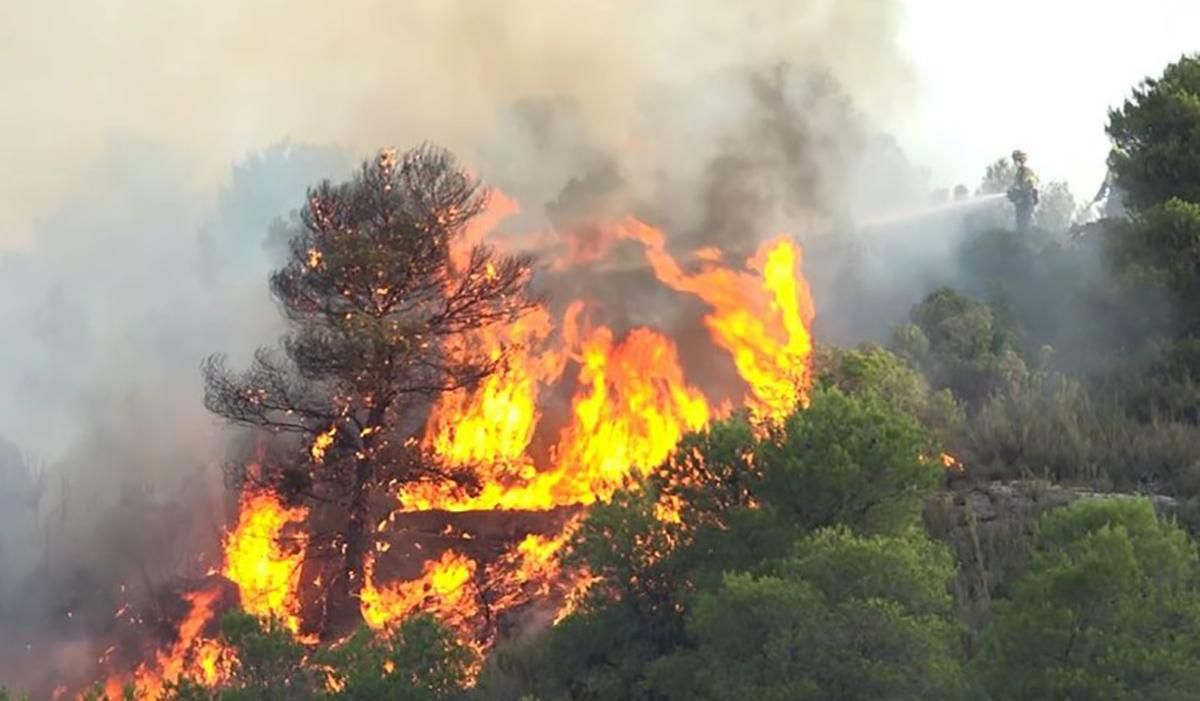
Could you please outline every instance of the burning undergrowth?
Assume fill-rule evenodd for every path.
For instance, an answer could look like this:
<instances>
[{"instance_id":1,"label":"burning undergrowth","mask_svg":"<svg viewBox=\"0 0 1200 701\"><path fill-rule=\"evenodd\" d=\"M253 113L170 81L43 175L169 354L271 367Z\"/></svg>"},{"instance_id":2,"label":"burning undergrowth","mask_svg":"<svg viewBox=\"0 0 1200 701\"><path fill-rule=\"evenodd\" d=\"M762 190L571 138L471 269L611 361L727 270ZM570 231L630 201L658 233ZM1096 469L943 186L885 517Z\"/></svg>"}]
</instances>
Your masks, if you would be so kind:
<instances>
[{"instance_id":1,"label":"burning undergrowth","mask_svg":"<svg viewBox=\"0 0 1200 701\"><path fill-rule=\"evenodd\" d=\"M174 495L130 494L121 511L130 556L91 584L50 585L46 591L89 591L89 602L53 603L55 614L101 615L61 636L63 659L47 664L46 645L20 649L21 666L52 670L72 691L98 678L150 691L182 672L209 682L219 678L228 652L214 648L220 613L236 605L255 615L272 615L306 644L336 640L359 623L386 628L416 610L433 612L479 651L528 626L550 625L570 608L590 579L586 572L563 571L559 558L583 508L659 465L683 435L739 410L766 422L791 409L806 389L814 312L797 239L811 235L836 207L861 141L853 112L822 75L783 71L730 72L702 95L675 94L647 111L684 130L666 140L654 137L663 124L647 123L621 148L596 140L571 102L521 100L498 151L479 151L480 171L497 188L463 228L455 265L470 267L469 244L486 243L505 255L533 255L531 284L542 300L518 317L446 337L437 350L446 357L492 354L496 372L423 402L409 402L384 437L391 462L429 471L428 479L402 479L372 497L361 579L349 606L329 608L340 553L339 512L307 498L314 480L349 465L374 428L331 416L284 435L251 433L232 451L236 489L224 495L188 482ZM330 264L321 250L296 251L300 272ZM689 136L694 114L713 116L712 97L722 97L720 119ZM203 524L199 533L167 532L175 524ZM559 134L557 143L523 144L547 133ZM273 232L269 244L279 249L286 237ZM167 513L182 503L197 514ZM63 679L62 669L80 670L78 679ZM22 685L50 690L40 678ZM116 533L100 522L94 532Z\"/></svg>"},{"instance_id":2,"label":"burning undergrowth","mask_svg":"<svg viewBox=\"0 0 1200 701\"><path fill-rule=\"evenodd\" d=\"M338 8L347 50L324 51L329 18L323 8L205 18L201 42L176 42L179 14L104 16L106 46L86 53L87 76L123 47L135 51L107 74L134 118L107 125L133 129L96 162L70 133L100 127L102 115L43 109L47 101L31 98L41 133L65 150L10 169L24 183L40 167L47 183L83 180L34 229L31 255L0 256L0 361L3 433L48 459L53 468L11 481L0 459L0 679L45 698L99 681L151 691L182 672L211 684L228 671L228 652L216 645L220 614L234 607L278 618L300 641L329 643L360 622L382 628L418 609L433 612L480 651L519 631L552 624L572 606L589 575L563 570L559 557L583 508L656 466L683 434L742 408L767 421L805 387L811 310L799 245L780 231L808 240L843 205L861 166L863 122L828 76L836 75L862 108L887 116L912 92L897 44L898 2L762 3L589 3L556 10L542 2ZM351 464L366 427L335 419L311 422L302 434L238 436L229 491L217 479L226 443L203 412L194 371L204 354L227 349L237 364L281 329L261 281L286 251L286 235L263 236L274 219L301 203L304 185L347 173L348 153L416 134L451 144L497 189L467 234L510 254L535 253L533 285L546 301L518 319L447 340L445 354L493 348L507 362L476 385L406 406L385 438L394 463L437 467L372 497L359 591L348 607L328 610L340 550L338 509L305 496L317 479ZM287 132L305 144L274 147L236 166L213 209L192 168L222 166L236 155L223 138L237 132L237 149ZM815 277L826 318L857 319L834 308L852 306ZM70 97L82 93L38 74L37 90ZM203 76L179 81L179 50ZM875 178L888 189L910 174L880 169ZM164 42L161 61L143 62L144 47ZM164 120L163 95L187 107ZM134 101L139 85L152 101Z\"/></svg>"},{"instance_id":3,"label":"burning undergrowth","mask_svg":"<svg viewBox=\"0 0 1200 701\"><path fill-rule=\"evenodd\" d=\"M439 393L421 412L423 418L390 456L419 456L445 475L468 475L469 479L411 479L395 482L395 489L370 495L372 509L386 515L371 525L353 612L336 606L337 555L347 547L320 508L311 509L299 495L314 487L310 480L288 485L278 476L301 473L261 469L272 461L302 462L306 471L329 470L340 460L362 459L363 441L373 428L337 418L307 438L258 438L245 460L237 514L221 541L221 556L205 577L180 584L159 616L169 633L143 636L135 647L116 639L99 662L110 671L110 692L130 683L149 695L182 674L216 685L231 661L214 636L220 612L236 604L254 615L275 617L305 643L334 640L359 620L376 629L389 628L418 610L432 613L481 654L517 629L552 623L566 613L591 581L587 572L564 569L560 557L583 508L660 465L683 436L735 411L746 411L755 421L769 422L793 410L807 389L813 308L798 244L783 234L765 242L743 260L712 246L679 252L667 248L667 233L632 216L593 220L586 229L514 233L503 225L520 207L498 191L461 232L464 247L487 242L512 252L557 238L533 283L554 292L519 317L480 326L447 339L439 351L448 355L481 349L497 358L496 370L471 385ZM606 309L601 299L562 295L574 278L577 292L599 283L654 290L656 325L641 323L622 309ZM606 261L641 259L641 266L604 268ZM325 262L314 248L303 263L315 270ZM466 247L455 255L460 266L469 267L473 256Z\"/></svg>"}]
</instances>

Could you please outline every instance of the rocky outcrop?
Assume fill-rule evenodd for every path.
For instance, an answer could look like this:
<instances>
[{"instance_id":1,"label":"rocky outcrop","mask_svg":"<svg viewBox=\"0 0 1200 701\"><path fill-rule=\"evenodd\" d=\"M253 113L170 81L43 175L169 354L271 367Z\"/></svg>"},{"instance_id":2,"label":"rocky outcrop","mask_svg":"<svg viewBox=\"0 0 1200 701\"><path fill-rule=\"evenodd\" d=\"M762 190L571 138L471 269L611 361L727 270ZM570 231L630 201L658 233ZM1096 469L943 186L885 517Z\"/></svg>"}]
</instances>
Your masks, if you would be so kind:
<instances>
[{"instance_id":1,"label":"rocky outcrop","mask_svg":"<svg viewBox=\"0 0 1200 701\"><path fill-rule=\"evenodd\" d=\"M1046 512L1084 499L1147 497L1164 513L1177 517L1187 504L1168 496L1110 493L1054 485L1039 479L966 485L936 493L927 500L923 516L929 533L949 546L959 563L959 574L954 584L956 598L970 627L977 632L986 620L992 598L1005 596L1010 585L1025 569L1036 544L1039 518Z\"/></svg>"}]
</instances>

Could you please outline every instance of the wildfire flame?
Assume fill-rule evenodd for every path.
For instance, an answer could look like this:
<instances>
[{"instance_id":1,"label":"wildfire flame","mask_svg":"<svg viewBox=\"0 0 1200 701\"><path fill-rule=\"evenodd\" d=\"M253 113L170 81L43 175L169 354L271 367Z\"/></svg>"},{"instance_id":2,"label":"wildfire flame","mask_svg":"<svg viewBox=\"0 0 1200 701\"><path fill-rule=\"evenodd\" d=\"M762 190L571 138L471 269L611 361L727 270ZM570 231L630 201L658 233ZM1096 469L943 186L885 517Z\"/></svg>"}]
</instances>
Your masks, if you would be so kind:
<instances>
[{"instance_id":1,"label":"wildfire flame","mask_svg":"<svg viewBox=\"0 0 1200 701\"><path fill-rule=\"evenodd\" d=\"M709 397L687 379L675 341L660 330L639 327L620 332L591 320L591 302L579 298L553 310L545 305L513 323L493 326L446 342L447 354L487 348L501 368L473 388L442 394L429 414L420 444L449 467L472 469L480 482L475 490L425 481L401 486L399 511L548 510L607 499L631 477L644 475L666 461L685 433L700 430L730 409L730 398L740 395L754 422L777 421L805 402L810 382L811 324L815 314L808 286L800 271L802 255L797 243L784 236L766 242L742 265L732 265L721 250L707 247L691 254L700 270L688 271L667 249L664 232L630 217L603 229L596 243L576 250L573 260L556 259L553 269L590 264L623 241L639 246L655 279L673 291L698 299L708 308L703 320L713 347L727 354L743 383L724 397ZM492 642L494 613L553 598L555 622L571 610L594 579L586 572L564 570L559 557L580 518L575 517L551 534L529 533L510 542L507 551L484 557L449 548L424 563L420 576L402 581L381 581L377 559L392 549L382 541L367 558L360 597L360 615L373 630L387 629L418 611L433 613L480 653ZM237 525L225 536L222 574L237 586L246 612L279 618L295 635L301 629L301 570L306 548L303 529L309 515L303 507L287 507L268 492L249 490L242 495ZM133 675L139 691L154 693L184 672L214 685L227 672L230 654L202 634L215 616L216 591L202 590L189 595L190 611L179 627L178 639ZM515 201L495 192L488 211L470 223L452 254L452 265L461 270L470 264L470 247L486 241L499 222L521 210ZM322 464L339 435L336 424L317 436L307 450L314 464ZM665 523L680 522L680 504L665 500L657 505L656 516ZM547 397L559 397L552 419L547 416ZM307 263L314 268L325 263L311 251ZM942 461L951 470L958 462L943 454Z\"/></svg>"},{"instance_id":2,"label":"wildfire flame","mask_svg":"<svg viewBox=\"0 0 1200 701\"><path fill-rule=\"evenodd\" d=\"M475 631L471 620L480 614L477 590L470 586L477 568L475 561L452 550L447 550L437 559L426 562L421 576L413 580L380 585L374 581L375 559L367 560L366 575L361 595L361 612L364 620L372 629L379 630L396 624L415 612L422 611L430 613L459 633L468 642L472 640Z\"/></svg>"},{"instance_id":3,"label":"wildfire flame","mask_svg":"<svg viewBox=\"0 0 1200 701\"><path fill-rule=\"evenodd\" d=\"M239 587L243 610L256 616L279 618L292 633L298 633L300 626L298 595L300 573L305 551L303 540L284 543L283 532L288 525L302 523L307 516L307 510L301 507L286 508L273 496L265 492L249 491L243 494L238 524L226 539L224 575Z\"/></svg>"},{"instance_id":4,"label":"wildfire flame","mask_svg":"<svg viewBox=\"0 0 1200 701\"><path fill-rule=\"evenodd\" d=\"M645 327L634 329L622 343L615 342L611 329L599 326L580 343L580 386L587 389L573 402L574 421L564 433L558 452L559 468L554 486L557 503L591 503L598 498L607 498L634 469L642 475L662 462L686 432L700 429L708 423L711 411L699 391L686 384L673 341Z\"/></svg>"},{"instance_id":5,"label":"wildfire flame","mask_svg":"<svg viewBox=\"0 0 1200 701\"><path fill-rule=\"evenodd\" d=\"M507 471L520 473L528 464L525 456L541 414L537 402L539 387L557 379L563 371L566 358L562 354L551 352L538 355L532 351L550 336L555 324L547 310L540 308L510 326L485 328L469 342L489 347L499 357L501 345L510 347L514 355L499 373L489 376L475 391L461 390L444 395L429 420L425 444L444 460L455 466L476 465L489 472L481 475L488 484L497 484Z\"/></svg>"},{"instance_id":6,"label":"wildfire flame","mask_svg":"<svg viewBox=\"0 0 1200 701\"><path fill-rule=\"evenodd\" d=\"M940 460L947 471L956 472L963 472L965 468L961 461L951 454L943 452L940 456Z\"/></svg>"},{"instance_id":7,"label":"wildfire flame","mask_svg":"<svg viewBox=\"0 0 1200 701\"><path fill-rule=\"evenodd\" d=\"M243 609L252 615L278 617L294 634L299 632L297 595L300 569L304 554L303 543L288 548L281 540L285 528L291 524L302 522L308 514L303 508L286 508L273 496L264 492L246 491L241 499L237 526L226 537L224 576L238 586ZM118 675L111 676L105 684L105 692L110 699L122 698L122 687L131 682L140 698L157 699L168 683L176 681L185 675L210 687L218 684L227 676L234 657L233 652L217 640L203 637L202 633L215 621L220 590L213 587L184 594L190 609L178 626L177 640L167 648L157 652L153 661L141 664L131 679Z\"/></svg>"},{"instance_id":8,"label":"wildfire flame","mask_svg":"<svg viewBox=\"0 0 1200 701\"><path fill-rule=\"evenodd\" d=\"M228 651L219 643L214 640L202 638L201 634L215 615L220 591L214 587L184 594L184 598L189 605L189 611L180 623L176 641L168 648L156 653L153 664L142 663L131 680L139 698L157 699L161 694L167 683L175 681L186 674L209 686L216 686L228 672ZM122 689L130 680L114 675L105 684L105 693L109 699L123 698Z\"/></svg>"},{"instance_id":9,"label":"wildfire flame","mask_svg":"<svg viewBox=\"0 0 1200 701\"><path fill-rule=\"evenodd\" d=\"M528 534L511 552L507 553L488 569L488 581L494 583L495 605L500 610L509 609L531 600L542 600L551 596L556 586L564 589L563 601L557 614L558 619L567 615L577 602L578 594L587 588L593 580L585 571L565 571L558 557L581 521L578 516L565 524L561 532L554 536Z\"/></svg>"},{"instance_id":10,"label":"wildfire flame","mask_svg":"<svg viewBox=\"0 0 1200 701\"><path fill-rule=\"evenodd\" d=\"M485 330L467 342L516 347L503 371L489 378L474 393L465 390L445 395L431 413L425 444L450 465L478 465L483 489L477 494L430 484L413 485L400 498L406 510L544 509L605 499L632 474L643 474L663 461L685 433L703 428L719 412L686 380L672 340L651 329L636 328L618 342L610 328L580 324L583 301L571 303L557 328L545 308L509 327ZM757 421L778 420L803 403L810 380L811 324L814 314L809 289L798 269L801 257L797 244L783 237L763 244L742 273L721 264L719 253L706 248L699 257L709 267L689 276L666 250L663 232L630 218L616 228L615 237L641 241L656 277L669 287L696 296L713 309L705 320L715 344L728 352L750 391L744 403ZM553 454L552 465L537 465L528 453L540 419L538 393L561 376L567 360L575 360L581 366L571 423L563 430Z\"/></svg>"},{"instance_id":11,"label":"wildfire flame","mask_svg":"<svg viewBox=\"0 0 1200 701\"><path fill-rule=\"evenodd\" d=\"M337 432L337 426L333 425L326 431L318 435L310 448L310 454L314 462L318 464L323 462L327 451L333 444L336 438Z\"/></svg>"},{"instance_id":12,"label":"wildfire flame","mask_svg":"<svg viewBox=\"0 0 1200 701\"><path fill-rule=\"evenodd\" d=\"M808 388L812 345L809 330L815 314L807 284L798 272L801 256L798 246L784 236L763 244L748 263L757 276L721 266L711 251L698 258L710 264L708 268L694 275L685 274L679 264L666 250L666 239L663 232L634 219L627 219L619 229L620 236L640 241L645 247L647 258L659 280L671 288L694 295L710 306L713 311L704 319L714 342L730 354L742 378L751 390L744 403L758 421L780 420L804 401L803 392Z\"/></svg>"},{"instance_id":13,"label":"wildfire flame","mask_svg":"<svg viewBox=\"0 0 1200 701\"><path fill-rule=\"evenodd\" d=\"M402 509L409 511L436 509L451 511L502 509L542 510L606 499L632 475L643 475L665 461L685 433L700 429L722 412L686 379L673 341L656 330L636 327L619 339L610 327L589 324L584 314L586 303L580 299L570 304L556 323L546 308L513 325L483 331L465 342L510 350L507 365L472 392L464 390L443 396L431 412L424 444L449 465L475 467L482 486L477 493L428 484L411 485L401 492ZM814 311L808 286L800 272L801 252L786 236L762 244L741 271L728 266L720 250L703 249L694 256L704 268L688 274L667 250L663 232L631 218L612 228L596 250L609 250L614 240L639 241L655 277L667 287L700 299L711 309L704 320L714 345L728 353L747 389L743 404L756 422L777 421L805 402L810 381L811 327ZM569 529L557 537L529 535L485 572L485 579L501 592L495 603L500 610L547 593L547 583L571 580L579 591L590 581L585 573L562 573L556 560ZM431 599L420 592L440 592L433 579L457 572L464 585L470 580L461 561L444 554L417 580L382 589L372 583L364 600L364 616L379 628L421 608L440 612L453 597L441 592ZM569 419L542 465L531 454L531 445L540 428L539 396L562 377L569 362L579 367ZM659 503L655 515L665 522L679 522L679 504ZM568 593L566 607L578 596Z\"/></svg>"}]
</instances>

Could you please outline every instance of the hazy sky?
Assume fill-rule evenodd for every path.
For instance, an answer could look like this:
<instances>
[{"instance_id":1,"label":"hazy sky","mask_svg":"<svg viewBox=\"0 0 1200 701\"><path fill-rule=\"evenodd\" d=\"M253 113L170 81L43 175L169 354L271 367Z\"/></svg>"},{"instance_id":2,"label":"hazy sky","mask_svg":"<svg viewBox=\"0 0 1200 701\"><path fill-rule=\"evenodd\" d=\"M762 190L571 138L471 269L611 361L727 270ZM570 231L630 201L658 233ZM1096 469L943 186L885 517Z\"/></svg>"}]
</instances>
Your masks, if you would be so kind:
<instances>
[{"instance_id":1,"label":"hazy sky","mask_svg":"<svg viewBox=\"0 0 1200 701\"><path fill-rule=\"evenodd\" d=\"M903 42L914 62L920 86L915 117L899 134L912 159L931 168L935 182L948 186L960 181L975 186L986 163L1019 147L1030 153L1031 164L1046 179L1068 179L1077 197L1092 197L1103 179L1108 145L1104 130L1108 107L1119 105L1136 82L1159 71L1182 54L1200 51L1200 0L1002 0L908 0Z\"/></svg>"},{"instance_id":2,"label":"hazy sky","mask_svg":"<svg viewBox=\"0 0 1200 701\"><path fill-rule=\"evenodd\" d=\"M188 158L205 186L228 176L229 163L283 138L336 143L358 152L415 133L449 144L488 120L486 107L531 90L580 92L587 112L601 122L620 120L634 76L660 78L682 69L695 75L731 57L750 60L776 52L835 61L839 76L892 122L879 125L897 135L913 161L929 166L935 186L975 185L986 163L1021 146L1045 179L1068 179L1079 196L1091 196L1103 176L1106 144L1103 128L1107 107L1118 103L1135 82L1186 51L1200 50L1200 0L1144 0L1134 3L1099 0L874 0L796 0L609 2L382 0L311 0L189 3L176 0L21 3L8 0L0 6L0 248L27 245L36 221L82 185L89 167L115 132L162 143ZM902 23L903 52L894 48L895 25ZM458 107L452 115L426 107L452 102Z\"/></svg>"}]
</instances>

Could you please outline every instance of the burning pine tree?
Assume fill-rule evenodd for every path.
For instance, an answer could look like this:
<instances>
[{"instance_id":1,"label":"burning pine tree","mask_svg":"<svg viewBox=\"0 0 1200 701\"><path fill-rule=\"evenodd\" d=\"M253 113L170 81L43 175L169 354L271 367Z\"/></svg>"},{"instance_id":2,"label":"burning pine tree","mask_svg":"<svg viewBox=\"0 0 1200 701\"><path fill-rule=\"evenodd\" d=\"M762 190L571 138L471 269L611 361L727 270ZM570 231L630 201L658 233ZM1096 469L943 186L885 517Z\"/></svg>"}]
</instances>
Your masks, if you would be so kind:
<instances>
[{"instance_id":1,"label":"burning pine tree","mask_svg":"<svg viewBox=\"0 0 1200 701\"><path fill-rule=\"evenodd\" d=\"M302 459L260 460L252 474L259 486L291 503L311 506L308 555L333 557L322 616L307 626L327 632L330 625L356 617L368 554L373 544L373 501L413 482L454 478L419 458L410 437L415 427L404 424L404 413L434 394L471 387L503 366L505 354L494 348L445 352L448 341L491 325L515 321L537 304L528 291L531 261L527 257L502 255L485 246L473 244L469 225L486 208L488 193L444 151L427 145L400 155L384 150L346 184L325 183L310 191L289 245L288 262L271 277L271 289L291 328L278 349L260 349L248 371L228 371L222 356L209 357L204 366L206 408L233 423L273 432L290 445L302 445ZM316 523L329 535L317 540Z\"/></svg>"}]
</instances>

